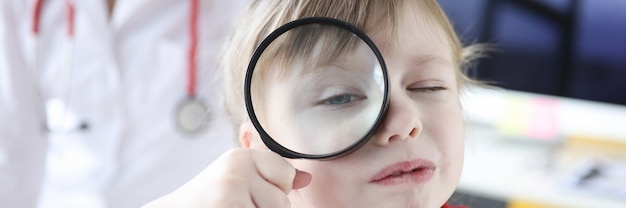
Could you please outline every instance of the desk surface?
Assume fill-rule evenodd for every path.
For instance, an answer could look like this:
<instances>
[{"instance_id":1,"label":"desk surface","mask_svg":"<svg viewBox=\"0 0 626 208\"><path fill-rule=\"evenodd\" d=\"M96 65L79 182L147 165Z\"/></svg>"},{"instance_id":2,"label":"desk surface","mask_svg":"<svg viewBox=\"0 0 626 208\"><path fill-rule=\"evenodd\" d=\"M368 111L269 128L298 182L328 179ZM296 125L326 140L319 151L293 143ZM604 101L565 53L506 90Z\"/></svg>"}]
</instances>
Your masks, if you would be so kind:
<instances>
[{"instance_id":1,"label":"desk surface","mask_svg":"<svg viewBox=\"0 0 626 208\"><path fill-rule=\"evenodd\" d=\"M559 183L559 177L550 167L549 161L554 157L554 146L529 143L521 143L511 140L503 140L500 135L484 127L474 126L469 126L467 136L464 169L458 189L465 192L502 200L523 200L537 203L570 208L578 207L593 208L597 207L608 208L626 208L626 199L621 199L615 196L607 196L568 189Z\"/></svg>"},{"instance_id":2,"label":"desk surface","mask_svg":"<svg viewBox=\"0 0 626 208\"><path fill-rule=\"evenodd\" d=\"M543 141L539 142L529 139L525 141L519 138L509 138L496 130L493 123L493 118L484 118L473 118L478 122L470 123L467 127L466 140L465 163L458 189L461 191L501 200L522 200L559 207L622 208L626 207L626 197L610 196L606 194L594 193L566 187L559 180L559 175L551 168L558 141L552 143ZM625 128L619 127L613 123L614 126L620 129L611 129L607 132L613 135L624 132ZM582 131L606 133L607 131L602 129L579 129L576 131ZM619 107L609 106L611 113L621 112ZM566 134L569 129L561 127L559 135ZM575 102L567 105L585 106L587 103L580 104ZM572 115L566 113L567 119L572 119ZM626 142L626 137L612 137L622 139ZM574 109L580 111L586 111L586 109ZM491 119L488 123L483 121ZM626 113L626 107L622 110ZM591 104L594 108L599 107ZM524 94L523 96L533 96ZM616 119L626 119L625 117Z\"/></svg>"}]
</instances>

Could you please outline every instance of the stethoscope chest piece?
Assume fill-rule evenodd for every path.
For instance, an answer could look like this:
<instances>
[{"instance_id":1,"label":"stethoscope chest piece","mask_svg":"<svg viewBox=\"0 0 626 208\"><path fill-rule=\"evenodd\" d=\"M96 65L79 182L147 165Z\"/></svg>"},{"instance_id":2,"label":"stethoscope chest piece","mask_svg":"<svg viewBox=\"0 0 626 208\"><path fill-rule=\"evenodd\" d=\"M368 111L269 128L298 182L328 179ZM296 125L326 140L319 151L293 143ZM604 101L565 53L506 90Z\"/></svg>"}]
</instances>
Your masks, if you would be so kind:
<instances>
[{"instance_id":1,"label":"stethoscope chest piece","mask_svg":"<svg viewBox=\"0 0 626 208\"><path fill-rule=\"evenodd\" d=\"M175 118L176 124L181 131L188 134L197 134L201 132L206 129L210 120L210 112L205 103L201 100L196 97L188 97L181 102L178 106L175 114Z\"/></svg>"}]
</instances>

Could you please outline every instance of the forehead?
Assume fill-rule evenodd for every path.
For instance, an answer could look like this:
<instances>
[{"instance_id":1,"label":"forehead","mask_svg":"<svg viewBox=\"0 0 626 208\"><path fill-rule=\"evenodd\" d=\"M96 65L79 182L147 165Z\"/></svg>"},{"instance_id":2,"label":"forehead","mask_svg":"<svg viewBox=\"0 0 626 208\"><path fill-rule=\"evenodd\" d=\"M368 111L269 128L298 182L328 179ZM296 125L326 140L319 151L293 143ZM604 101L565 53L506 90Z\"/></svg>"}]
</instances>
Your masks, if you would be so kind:
<instances>
[{"instance_id":1,"label":"forehead","mask_svg":"<svg viewBox=\"0 0 626 208\"><path fill-rule=\"evenodd\" d=\"M305 24L291 29L282 34L271 42L261 55L257 67L263 73L273 74L280 78L291 73L304 74L303 71L308 72L315 72L327 68L328 65L337 65L348 64L357 60L362 62L374 58L370 61L376 61L376 58L366 43L360 38L349 30L335 25L324 23L315 23L311 24Z\"/></svg>"}]
</instances>

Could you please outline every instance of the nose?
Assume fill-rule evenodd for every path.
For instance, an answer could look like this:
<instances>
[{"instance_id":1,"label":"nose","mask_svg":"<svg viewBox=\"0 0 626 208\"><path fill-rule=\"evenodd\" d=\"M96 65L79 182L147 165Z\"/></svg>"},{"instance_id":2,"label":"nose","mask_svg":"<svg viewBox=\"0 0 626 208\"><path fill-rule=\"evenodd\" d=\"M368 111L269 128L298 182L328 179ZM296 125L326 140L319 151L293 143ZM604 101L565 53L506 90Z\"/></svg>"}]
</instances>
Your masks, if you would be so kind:
<instances>
[{"instance_id":1,"label":"nose","mask_svg":"<svg viewBox=\"0 0 626 208\"><path fill-rule=\"evenodd\" d=\"M399 98L394 99L391 95L387 112L383 123L373 139L374 143L380 146L387 146L392 142L398 140L404 140L412 138L417 138L422 129L422 125L415 109L410 106L416 104L410 101L410 97L405 99Z\"/></svg>"}]
</instances>

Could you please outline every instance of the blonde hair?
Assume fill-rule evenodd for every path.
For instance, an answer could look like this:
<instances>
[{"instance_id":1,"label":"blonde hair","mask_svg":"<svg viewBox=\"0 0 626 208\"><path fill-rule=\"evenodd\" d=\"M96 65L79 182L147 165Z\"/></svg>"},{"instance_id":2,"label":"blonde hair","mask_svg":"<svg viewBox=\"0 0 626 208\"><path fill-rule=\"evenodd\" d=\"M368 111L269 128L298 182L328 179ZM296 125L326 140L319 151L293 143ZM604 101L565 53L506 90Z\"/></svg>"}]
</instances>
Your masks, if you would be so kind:
<instances>
[{"instance_id":1,"label":"blonde hair","mask_svg":"<svg viewBox=\"0 0 626 208\"><path fill-rule=\"evenodd\" d=\"M235 125L237 129L246 118L243 93L244 79L248 63L254 51L261 41L274 30L284 24L294 20L306 17L330 17L348 22L367 33L372 31L377 25L384 25L388 31L388 37L394 37L398 23L397 17L401 9L409 0L360 0L356 1L326 0L255 0L241 18L236 29L231 36L226 46L222 63L224 69L226 94L224 106ZM446 39L450 43L454 63L458 68L457 78L462 86L475 82L467 77L464 72L471 61L480 56L480 47L474 46L463 47L449 20L435 0L413 0L414 3L418 3L436 23L447 35ZM259 60L258 66L267 64Z\"/></svg>"}]
</instances>

